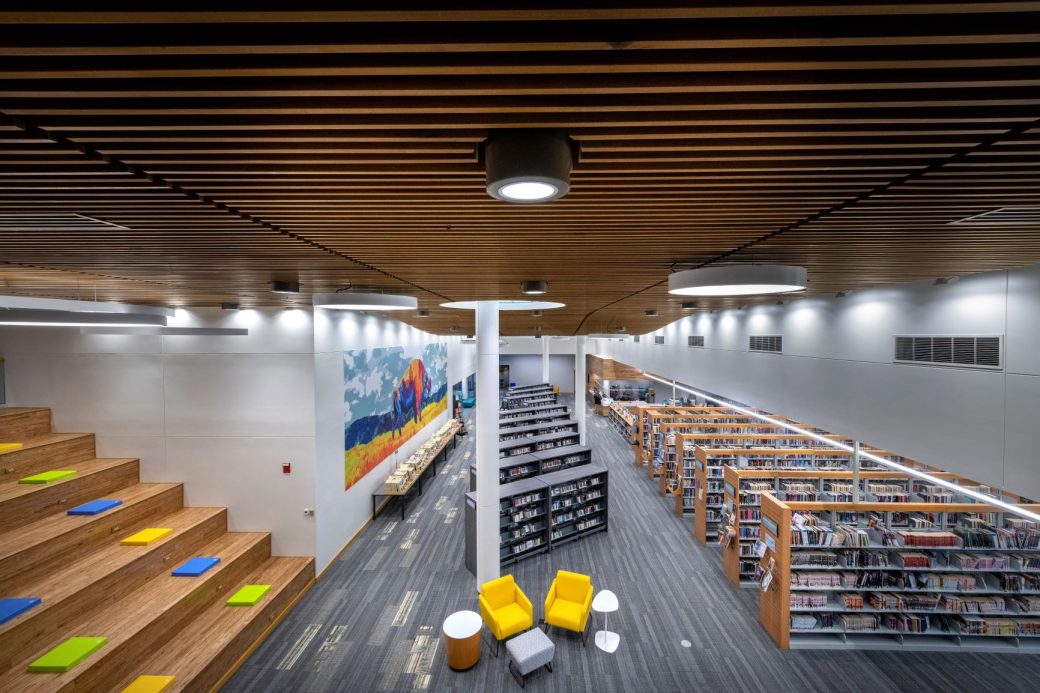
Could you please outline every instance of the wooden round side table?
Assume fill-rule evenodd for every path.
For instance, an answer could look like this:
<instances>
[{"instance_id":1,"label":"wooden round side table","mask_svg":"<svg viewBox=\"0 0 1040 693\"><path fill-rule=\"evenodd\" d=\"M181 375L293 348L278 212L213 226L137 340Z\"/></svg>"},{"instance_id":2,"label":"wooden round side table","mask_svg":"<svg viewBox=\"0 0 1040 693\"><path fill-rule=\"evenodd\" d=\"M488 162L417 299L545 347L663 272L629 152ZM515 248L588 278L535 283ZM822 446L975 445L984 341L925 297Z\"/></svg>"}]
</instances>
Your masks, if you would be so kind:
<instances>
[{"instance_id":1,"label":"wooden round side table","mask_svg":"<svg viewBox=\"0 0 1040 693\"><path fill-rule=\"evenodd\" d=\"M472 611L459 611L450 615L443 623L443 632L447 662L450 668L457 671L463 671L471 668L478 663L480 656L480 650L482 621L480 615Z\"/></svg>"}]
</instances>

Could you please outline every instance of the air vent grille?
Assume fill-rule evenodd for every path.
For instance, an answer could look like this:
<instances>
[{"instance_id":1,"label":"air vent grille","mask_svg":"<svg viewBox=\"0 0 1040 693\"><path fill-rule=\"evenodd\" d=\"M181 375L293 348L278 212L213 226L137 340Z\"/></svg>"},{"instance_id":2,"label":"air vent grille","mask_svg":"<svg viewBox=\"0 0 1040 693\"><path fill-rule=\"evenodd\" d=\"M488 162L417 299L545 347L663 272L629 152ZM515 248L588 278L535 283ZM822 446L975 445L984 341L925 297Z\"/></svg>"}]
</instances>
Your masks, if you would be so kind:
<instances>
[{"instance_id":1,"label":"air vent grille","mask_svg":"<svg viewBox=\"0 0 1040 693\"><path fill-rule=\"evenodd\" d=\"M704 335L688 335L688 347L704 347Z\"/></svg>"},{"instance_id":2,"label":"air vent grille","mask_svg":"<svg viewBox=\"0 0 1040 693\"><path fill-rule=\"evenodd\" d=\"M782 336L775 335L767 336L757 336L753 335L749 337L749 350L754 351L763 352L782 353Z\"/></svg>"},{"instance_id":3,"label":"air vent grille","mask_svg":"<svg viewBox=\"0 0 1040 693\"><path fill-rule=\"evenodd\" d=\"M664 345L665 343L665 339L663 335L655 335L654 338L654 343L657 345Z\"/></svg>"},{"instance_id":4,"label":"air vent grille","mask_svg":"<svg viewBox=\"0 0 1040 693\"><path fill-rule=\"evenodd\" d=\"M37 230L63 231L90 230L129 230L127 227L79 214L0 214L0 230L32 231Z\"/></svg>"},{"instance_id":5,"label":"air vent grille","mask_svg":"<svg viewBox=\"0 0 1040 693\"><path fill-rule=\"evenodd\" d=\"M955 221L950 224L959 225L983 226L1032 225L1040 224L1040 206L1016 206L996 209Z\"/></svg>"},{"instance_id":6,"label":"air vent grille","mask_svg":"<svg viewBox=\"0 0 1040 693\"><path fill-rule=\"evenodd\" d=\"M993 335L979 336L935 335L896 335L895 339L894 358L896 362L962 367L1001 368L1001 337Z\"/></svg>"}]
</instances>

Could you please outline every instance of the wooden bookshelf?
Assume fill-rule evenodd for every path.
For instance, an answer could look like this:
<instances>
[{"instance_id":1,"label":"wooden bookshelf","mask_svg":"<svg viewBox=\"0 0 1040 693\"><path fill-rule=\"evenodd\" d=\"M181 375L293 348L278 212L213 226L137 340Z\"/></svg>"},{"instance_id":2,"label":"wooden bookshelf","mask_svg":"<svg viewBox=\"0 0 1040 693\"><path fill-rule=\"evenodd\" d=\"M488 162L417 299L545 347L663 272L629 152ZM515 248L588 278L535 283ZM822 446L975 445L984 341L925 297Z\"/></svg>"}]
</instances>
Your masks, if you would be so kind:
<instances>
[{"instance_id":1,"label":"wooden bookshelf","mask_svg":"<svg viewBox=\"0 0 1040 693\"><path fill-rule=\"evenodd\" d=\"M637 405L627 405L616 400L609 405L609 425L630 445L636 444L636 422L637 416L635 412L629 409L636 409Z\"/></svg>"},{"instance_id":2,"label":"wooden bookshelf","mask_svg":"<svg viewBox=\"0 0 1040 693\"><path fill-rule=\"evenodd\" d=\"M764 570L772 562L772 585L760 594L759 615L761 624L781 648L850 648L1040 652L1040 526L1034 523L1011 524L1017 519L985 503L784 502L771 493L761 494L761 533L766 549L760 563ZM831 528L851 527L858 538L840 546L812 543L820 538L810 529L793 544L792 522L795 514L817 518ZM926 518L936 524L927 530L915 528L914 522ZM1036 511L1040 505L1023 506ZM799 598L792 606L792 594Z\"/></svg>"}]
</instances>

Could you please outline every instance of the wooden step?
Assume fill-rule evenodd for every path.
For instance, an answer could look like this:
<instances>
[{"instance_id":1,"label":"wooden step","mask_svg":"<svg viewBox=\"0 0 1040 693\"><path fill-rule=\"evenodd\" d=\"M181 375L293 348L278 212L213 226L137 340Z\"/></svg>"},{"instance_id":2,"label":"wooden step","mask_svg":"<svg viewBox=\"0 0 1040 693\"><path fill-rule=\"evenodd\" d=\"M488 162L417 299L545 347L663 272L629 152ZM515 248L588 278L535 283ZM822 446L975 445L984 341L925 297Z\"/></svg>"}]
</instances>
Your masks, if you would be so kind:
<instances>
[{"instance_id":1,"label":"wooden step","mask_svg":"<svg viewBox=\"0 0 1040 693\"><path fill-rule=\"evenodd\" d=\"M216 600L224 598L270 557L270 533L229 533L200 548L200 555L213 555L222 557L222 562L198 578L178 578L164 572L110 606L94 614L73 622L30 656L16 662L13 668L0 677L0 689L27 693L61 691L107 691L112 689L147 656L177 637L184 627ZM27 673L28 663L71 636L83 634L109 638L106 644L66 673Z\"/></svg>"},{"instance_id":2,"label":"wooden step","mask_svg":"<svg viewBox=\"0 0 1040 693\"><path fill-rule=\"evenodd\" d=\"M95 436L91 433L48 433L41 436L14 441L23 443L23 448L0 454L0 482L16 481L25 476L49 470L64 469L76 469L78 463L95 459Z\"/></svg>"},{"instance_id":3,"label":"wooden step","mask_svg":"<svg viewBox=\"0 0 1040 693\"><path fill-rule=\"evenodd\" d=\"M250 584L269 584L273 587L261 603L252 608L228 608L220 601L207 608L174 639L141 663L114 690L120 690L139 675L172 675L176 677L172 687L167 691L209 691L226 681L244 658L256 648L294 604L314 584L315 574L314 560L308 557L273 557L243 582Z\"/></svg>"},{"instance_id":4,"label":"wooden step","mask_svg":"<svg viewBox=\"0 0 1040 693\"><path fill-rule=\"evenodd\" d=\"M123 504L97 516L52 515L26 526L0 534L0 594L5 592L7 584L16 578L23 583L41 578L61 565L102 544L116 542L143 527L155 523L157 519L181 509L183 505L183 486L179 483L162 484L138 484L111 494L113 498L122 500Z\"/></svg>"},{"instance_id":5,"label":"wooden step","mask_svg":"<svg viewBox=\"0 0 1040 693\"><path fill-rule=\"evenodd\" d=\"M38 437L52 432L51 410L47 408L31 407L0 407L0 442L22 442L22 439Z\"/></svg>"},{"instance_id":6,"label":"wooden step","mask_svg":"<svg viewBox=\"0 0 1040 693\"><path fill-rule=\"evenodd\" d=\"M0 526L6 531L29 524L52 514L61 513L88 501L99 499L139 482L139 464L137 459L93 459L75 463L76 475L47 484L37 485L21 484L15 479L0 482Z\"/></svg>"},{"instance_id":7,"label":"wooden step","mask_svg":"<svg viewBox=\"0 0 1040 693\"><path fill-rule=\"evenodd\" d=\"M110 543L66 566L41 580L30 583L12 582L7 595L29 595L43 599L42 603L20 617L0 626L0 671L10 668L14 662L41 651L44 642L52 639L73 621L111 605L161 572L166 572L198 554L199 548L216 540L227 531L227 514L225 508L185 508L161 519L164 525L173 529L173 533L150 545L133 547Z\"/></svg>"}]
</instances>

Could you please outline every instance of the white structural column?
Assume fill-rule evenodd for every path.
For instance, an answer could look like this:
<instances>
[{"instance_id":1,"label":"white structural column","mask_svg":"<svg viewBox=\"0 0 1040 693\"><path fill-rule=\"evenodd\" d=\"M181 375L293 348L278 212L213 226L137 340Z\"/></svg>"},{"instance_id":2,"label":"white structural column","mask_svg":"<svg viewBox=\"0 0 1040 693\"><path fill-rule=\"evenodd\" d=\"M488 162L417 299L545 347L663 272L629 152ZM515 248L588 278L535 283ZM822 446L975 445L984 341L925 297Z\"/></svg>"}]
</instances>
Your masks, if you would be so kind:
<instances>
[{"instance_id":1,"label":"white structural column","mask_svg":"<svg viewBox=\"0 0 1040 693\"><path fill-rule=\"evenodd\" d=\"M476 390L476 468L477 476L476 545L477 587L500 576L499 489L498 457L499 453L499 310L497 301L478 301L476 312L477 381Z\"/></svg>"},{"instance_id":2,"label":"white structural column","mask_svg":"<svg viewBox=\"0 0 1040 693\"><path fill-rule=\"evenodd\" d=\"M578 423L579 441L580 445L586 445L586 397L587 393L586 382L586 336L577 336L576 341L574 389L575 387L575 417Z\"/></svg>"},{"instance_id":3,"label":"white structural column","mask_svg":"<svg viewBox=\"0 0 1040 693\"><path fill-rule=\"evenodd\" d=\"M543 335L540 340L541 342L542 365L541 380L542 383L549 383L549 356L550 338Z\"/></svg>"}]
</instances>

